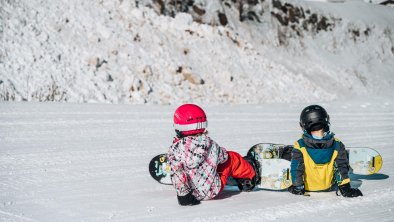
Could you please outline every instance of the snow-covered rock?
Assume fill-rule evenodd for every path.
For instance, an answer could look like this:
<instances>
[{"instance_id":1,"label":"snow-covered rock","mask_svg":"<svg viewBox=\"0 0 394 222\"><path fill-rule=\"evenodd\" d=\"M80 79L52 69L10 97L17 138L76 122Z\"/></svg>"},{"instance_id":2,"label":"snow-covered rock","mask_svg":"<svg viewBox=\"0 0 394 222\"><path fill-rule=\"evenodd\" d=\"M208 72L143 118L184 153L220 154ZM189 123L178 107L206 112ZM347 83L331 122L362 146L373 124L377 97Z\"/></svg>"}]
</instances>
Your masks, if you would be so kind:
<instances>
[{"instance_id":1,"label":"snow-covered rock","mask_svg":"<svg viewBox=\"0 0 394 222\"><path fill-rule=\"evenodd\" d=\"M255 1L204 0L180 1L144 0L102 1L37 1L20 0L16 1L2 1L0 9L0 100L126 103L175 104L183 102L233 103L296 102L327 101L365 95L392 97L394 93L390 88L394 79L394 14L391 8L357 1L341 3L311 2L291 0Z\"/></svg>"}]
</instances>

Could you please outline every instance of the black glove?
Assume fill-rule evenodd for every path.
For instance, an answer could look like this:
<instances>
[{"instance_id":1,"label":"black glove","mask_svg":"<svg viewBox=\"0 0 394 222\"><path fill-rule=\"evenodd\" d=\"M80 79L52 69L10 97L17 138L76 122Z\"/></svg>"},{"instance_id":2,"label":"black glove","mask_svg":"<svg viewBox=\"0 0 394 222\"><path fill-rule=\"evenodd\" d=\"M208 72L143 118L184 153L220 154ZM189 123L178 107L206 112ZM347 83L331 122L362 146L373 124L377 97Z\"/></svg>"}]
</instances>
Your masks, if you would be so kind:
<instances>
[{"instance_id":1,"label":"black glove","mask_svg":"<svg viewBox=\"0 0 394 222\"><path fill-rule=\"evenodd\" d=\"M350 183L349 183L342 185L338 186L340 192L342 196L347 197L354 197L363 196L362 192L359 189L355 188L351 188Z\"/></svg>"},{"instance_id":2,"label":"black glove","mask_svg":"<svg viewBox=\"0 0 394 222\"><path fill-rule=\"evenodd\" d=\"M194 195L193 195L192 192L189 193L187 195L183 196L177 196L178 200L178 203L183 206L190 206L200 204L200 201L196 199Z\"/></svg>"},{"instance_id":3,"label":"black glove","mask_svg":"<svg viewBox=\"0 0 394 222\"><path fill-rule=\"evenodd\" d=\"M293 185L289 187L288 190L291 193L297 195L303 195L305 194L305 190L304 185L298 186L293 186Z\"/></svg>"}]
</instances>

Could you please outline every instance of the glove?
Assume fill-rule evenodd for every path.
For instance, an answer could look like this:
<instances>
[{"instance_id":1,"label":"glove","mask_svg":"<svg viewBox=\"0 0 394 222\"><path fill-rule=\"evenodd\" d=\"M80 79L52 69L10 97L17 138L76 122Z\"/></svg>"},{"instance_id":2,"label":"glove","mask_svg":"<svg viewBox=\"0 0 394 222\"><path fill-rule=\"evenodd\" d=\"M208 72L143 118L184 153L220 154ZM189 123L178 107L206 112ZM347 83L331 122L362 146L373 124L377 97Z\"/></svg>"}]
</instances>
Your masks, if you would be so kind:
<instances>
[{"instance_id":1,"label":"glove","mask_svg":"<svg viewBox=\"0 0 394 222\"><path fill-rule=\"evenodd\" d=\"M338 186L340 192L343 197L354 197L363 196L362 192L359 189L355 188L351 188L350 183L349 183L342 185Z\"/></svg>"},{"instance_id":2,"label":"glove","mask_svg":"<svg viewBox=\"0 0 394 222\"><path fill-rule=\"evenodd\" d=\"M304 185L298 186L293 186L293 185L289 187L288 190L291 193L297 195L303 195L305 194L305 190Z\"/></svg>"},{"instance_id":3,"label":"glove","mask_svg":"<svg viewBox=\"0 0 394 222\"><path fill-rule=\"evenodd\" d=\"M192 191L187 194L188 195L182 196L178 196L177 194L178 202L179 204L183 206L190 206L200 204L200 201L196 199L194 195L193 196Z\"/></svg>"}]
</instances>

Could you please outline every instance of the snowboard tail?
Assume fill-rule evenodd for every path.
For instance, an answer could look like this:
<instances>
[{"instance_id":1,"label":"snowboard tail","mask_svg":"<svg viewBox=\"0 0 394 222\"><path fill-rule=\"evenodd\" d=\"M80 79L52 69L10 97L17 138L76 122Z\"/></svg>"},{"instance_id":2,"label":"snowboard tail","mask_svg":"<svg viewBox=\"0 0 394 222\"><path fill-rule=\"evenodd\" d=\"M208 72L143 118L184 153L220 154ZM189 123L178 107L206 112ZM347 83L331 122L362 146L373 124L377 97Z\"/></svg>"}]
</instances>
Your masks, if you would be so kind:
<instances>
[{"instance_id":1,"label":"snowboard tail","mask_svg":"<svg viewBox=\"0 0 394 222\"><path fill-rule=\"evenodd\" d=\"M149 164L149 171L152 178L162 184L170 185L172 184L170 175L171 171L170 165L169 165L167 161L168 161L166 154L159 154L152 159Z\"/></svg>"},{"instance_id":2,"label":"snowboard tail","mask_svg":"<svg viewBox=\"0 0 394 222\"><path fill-rule=\"evenodd\" d=\"M349 164L352 170L352 173L356 174L365 175L369 175L374 174L379 172L383 165L383 160L381 155L375 150L371 148L361 147L350 147L346 149L348 154Z\"/></svg>"}]
</instances>

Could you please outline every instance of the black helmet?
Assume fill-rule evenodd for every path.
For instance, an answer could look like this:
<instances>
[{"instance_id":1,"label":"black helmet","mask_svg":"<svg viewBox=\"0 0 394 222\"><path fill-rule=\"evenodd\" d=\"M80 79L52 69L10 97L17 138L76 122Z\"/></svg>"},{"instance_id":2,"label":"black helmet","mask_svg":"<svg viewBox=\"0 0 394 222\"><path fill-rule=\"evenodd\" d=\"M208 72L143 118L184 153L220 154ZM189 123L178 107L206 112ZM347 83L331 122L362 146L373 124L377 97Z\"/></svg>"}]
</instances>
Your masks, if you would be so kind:
<instances>
[{"instance_id":1,"label":"black helmet","mask_svg":"<svg viewBox=\"0 0 394 222\"><path fill-rule=\"evenodd\" d=\"M326 130L324 131L329 131L330 123L330 119L328 114L324 108L318 105L310 105L303 109L301 113L300 120L300 126L309 133L312 131L316 131L322 129Z\"/></svg>"}]
</instances>

